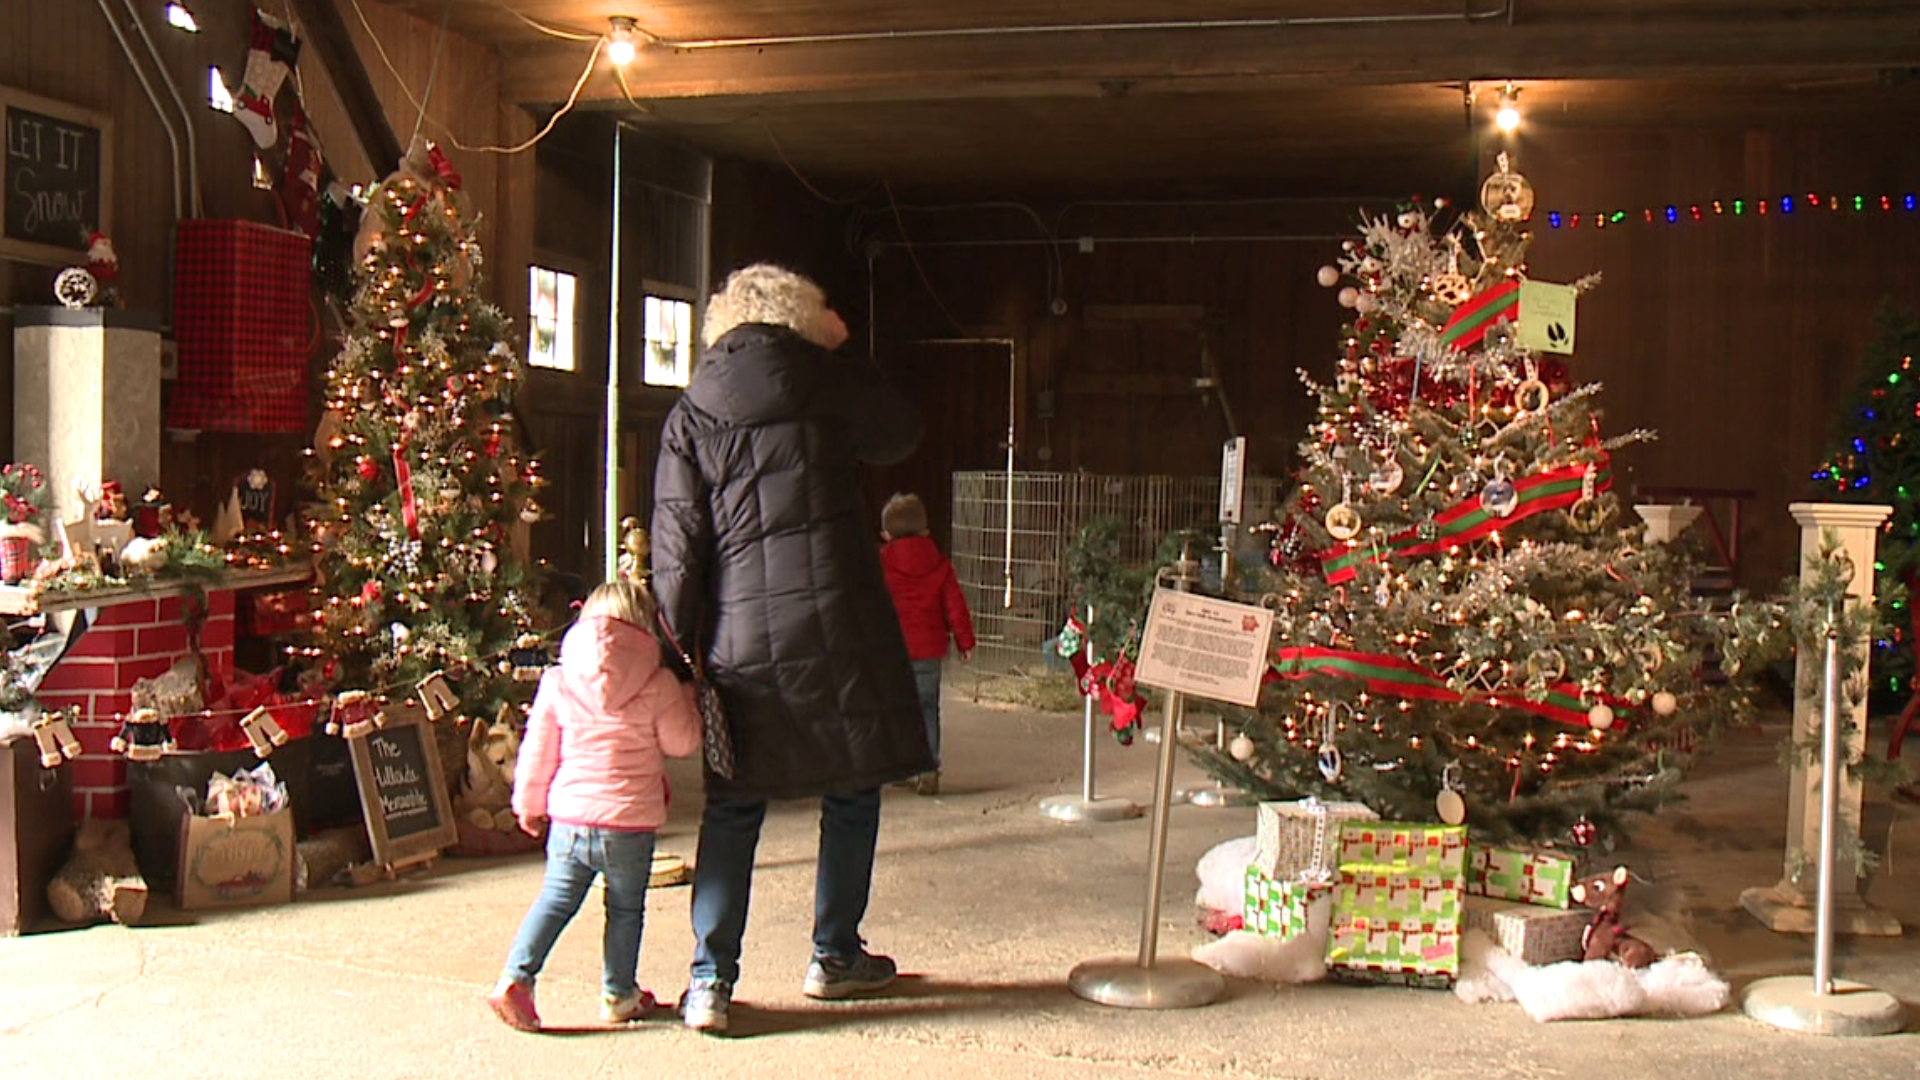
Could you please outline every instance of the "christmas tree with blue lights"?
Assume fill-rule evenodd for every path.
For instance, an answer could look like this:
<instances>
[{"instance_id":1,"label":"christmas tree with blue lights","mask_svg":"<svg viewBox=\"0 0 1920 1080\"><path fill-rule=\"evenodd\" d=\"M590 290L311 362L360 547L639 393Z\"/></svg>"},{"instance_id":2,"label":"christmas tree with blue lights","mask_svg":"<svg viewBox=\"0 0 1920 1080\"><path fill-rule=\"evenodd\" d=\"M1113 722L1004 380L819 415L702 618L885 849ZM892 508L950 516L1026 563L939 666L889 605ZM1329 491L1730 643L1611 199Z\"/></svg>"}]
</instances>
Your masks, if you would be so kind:
<instances>
[{"instance_id":1,"label":"christmas tree with blue lights","mask_svg":"<svg viewBox=\"0 0 1920 1080\"><path fill-rule=\"evenodd\" d=\"M1913 601L1920 584L1920 477L1920 373L1914 359L1920 352L1920 317L1884 304L1873 319L1876 331L1861 364L1858 381L1841 413L1833 449L1812 473L1816 497L1828 501L1886 504L1894 507L1879 539L1876 592L1888 632L1877 639L1870 664L1874 691L1904 697L1914 695L1915 649L1920 642L1920 618Z\"/></svg>"}]
</instances>

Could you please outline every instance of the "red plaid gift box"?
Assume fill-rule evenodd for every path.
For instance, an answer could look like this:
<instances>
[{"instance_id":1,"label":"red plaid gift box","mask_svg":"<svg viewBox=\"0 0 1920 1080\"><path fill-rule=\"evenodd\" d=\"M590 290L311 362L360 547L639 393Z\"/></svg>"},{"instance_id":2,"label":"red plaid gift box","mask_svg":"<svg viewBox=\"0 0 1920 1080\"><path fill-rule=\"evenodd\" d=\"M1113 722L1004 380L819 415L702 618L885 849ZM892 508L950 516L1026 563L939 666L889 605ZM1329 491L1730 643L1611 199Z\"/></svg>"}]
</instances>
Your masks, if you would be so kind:
<instances>
[{"instance_id":1,"label":"red plaid gift box","mask_svg":"<svg viewBox=\"0 0 1920 1080\"><path fill-rule=\"evenodd\" d=\"M186 220L178 224L173 322L179 357L179 376L168 399L168 427L230 432L303 434L308 429L307 354L314 326L310 298L310 239L302 234L243 220Z\"/></svg>"}]
</instances>

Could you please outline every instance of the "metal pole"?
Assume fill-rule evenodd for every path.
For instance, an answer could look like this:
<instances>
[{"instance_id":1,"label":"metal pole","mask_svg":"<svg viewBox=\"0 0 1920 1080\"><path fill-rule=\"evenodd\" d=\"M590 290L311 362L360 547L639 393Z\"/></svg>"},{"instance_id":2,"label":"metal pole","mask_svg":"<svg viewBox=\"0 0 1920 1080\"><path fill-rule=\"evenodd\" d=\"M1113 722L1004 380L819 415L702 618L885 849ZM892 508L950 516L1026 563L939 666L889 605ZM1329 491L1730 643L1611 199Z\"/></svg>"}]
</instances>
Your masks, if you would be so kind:
<instances>
[{"instance_id":1,"label":"metal pole","mask_svg":"<svg viewBox=\"0 0 1920 1080\"><path fill-rule=\"evenodd\" d=\"M1091 804L1095 799L1095 768L1096 736L1093 697L1088 693L1083 701L1084 735L1082 788L1082 801ZM1094 621L1094 609L1092 605L1087 605L1087 641L1085 647L1085 657L1089 668L1095 661L1092 637L1092 628Z\"/></svg>"},{"instance_id":2,"label":"metal pole","mask_svg":"<svg viewBox=\"0 0 1920 1080\"><path fill-rule=\"evenodd\" d=\"M1178 724L1184 710L1184 694L1170 690L1165 704L1150 837L1147 896L1137 957L1131 962L1117 958L1080 963L1069 975L1069 988L1082 998L1110 1006L1155 1009L1196 1007L1213 1003L1225 994L1225 983L1220 973L1194 960L1179 958L1162 963L1157 956L1157 933L1160 914ZM1171 574L1174 589L1188 593L1198 577L1198 565L1184 549Z\"/></svg>"},{"instance_id":3,"label":"metal pole","mask_svg":"<svg viewBox=\"0 0 1920 1080\"><path fill-rule=\"evenodd\" d=\"M1814 963L1814 991L1818 996L1832 993L1832 942L1833 934L1835 831L1839 773L1839 718L1842 696L1838 611L1836 605L1830 608L1826 646L1820 794L1820 827Z\"/></svg>"},{"instance_id":4,"label":"metal pole","mask_svg":"<svg viewBox=\"0 0 1920 1080\"><path fill-rule=\"evenodd\" d=\"M1125 820L1141 816L1141 808L1130 800L1118 797L1098 798L1095 794L1095 768L1097 732L1093 695L1087 694L1083 702L1083 768L1081 794L1078 798L1066 795L1050 796L1041 800L1041 811L1048 817L1069 823ZM1086 609L1087 638L1084 655L1090 669L1095 660L1092 630L1095 614L1093 606L1089 604Z\"/></svg>"},{"instance_id":5,"label":"metal pole","mask_svg":"<svg viewBox=\"0 0 1920 1080\"><path fill-rule=\"evenodd\" d=\"M604 464L604 580L615 581L620 547L619 520L620 319L622 248L622 217L623 125L616 124L612 152L612 184L609 318L605 413L606 438Z\"/></svg>"}]
</instances>

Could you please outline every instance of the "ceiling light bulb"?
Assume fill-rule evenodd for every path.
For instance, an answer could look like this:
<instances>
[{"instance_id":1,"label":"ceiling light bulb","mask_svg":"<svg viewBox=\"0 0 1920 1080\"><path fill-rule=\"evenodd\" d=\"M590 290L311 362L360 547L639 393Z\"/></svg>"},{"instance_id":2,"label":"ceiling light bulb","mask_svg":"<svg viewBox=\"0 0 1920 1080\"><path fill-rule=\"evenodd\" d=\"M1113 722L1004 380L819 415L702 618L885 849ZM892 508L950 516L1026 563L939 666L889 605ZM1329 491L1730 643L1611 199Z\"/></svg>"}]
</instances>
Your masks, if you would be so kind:
<instances>
[{"instance_id":1,"label":"ceiling light bulb","mask_svg":"<svg viewBox=\"0 0 1920 1080\"><path fill-rule=\"evenodd\" d=\"M174 28L191 33L197 33L199 29L197 21L189 8L184 3L173 2L166 4L165 15L167 23Z\"/></svg>"},{"instance_id":2,"label":"ceiling light bulb","mask_svg":"<svg viewBox=\"0 0 1920 1080\"><path fill-rule=\"evenodd\" d=\"M1518 90L1510 85L1500 93L1498 108L1495 117L1496 126L1503 132L1513 132L1519 126L1521 118L1517 102Z\"/></svg>"},{"instance_id":3,"label":"ceiling light bulb","mask_svg":"<svg viewBox=\"0 0 1920 1080\"><path fill-rule=\"evenodd\" d=\"M608 58L615 66L624 67L631 63L636 54L636 46L633 20L627 17L615 16L610 19L611 26L607 51Z\"/></svg>"}]
</instances>

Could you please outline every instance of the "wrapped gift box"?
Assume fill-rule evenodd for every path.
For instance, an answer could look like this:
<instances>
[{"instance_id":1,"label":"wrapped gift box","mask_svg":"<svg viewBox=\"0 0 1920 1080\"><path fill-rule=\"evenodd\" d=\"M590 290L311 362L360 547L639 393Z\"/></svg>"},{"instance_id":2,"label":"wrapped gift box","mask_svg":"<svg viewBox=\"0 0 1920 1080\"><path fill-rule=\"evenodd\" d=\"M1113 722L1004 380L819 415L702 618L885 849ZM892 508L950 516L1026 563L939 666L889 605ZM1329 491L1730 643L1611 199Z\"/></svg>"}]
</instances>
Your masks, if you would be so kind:
<instances>
[{"instance_id":1,"label":"wrapped gift box","mask_svg":"<svg viewBox=\"0 0 1920 1080\"><path fill-rule=\"evenodd\" d=\"M1336 864L1343 869L1351 863L1375 866L1398 865L1409 871L1423 872L1464 881L1468 848L1466 827L1400 822L1347 822L1341 826Z\"/></svg>"},{"instance_id":2,"label":"wrapped gift box","mask_svg":"<svg viewBox=\"0 0 1920 1080\"><path fill-rule=\"evenodd\" d=\"M178 222L176 233L173 326L178 349L179 375L168 399L166 423L168 427L228 432L305 434L312 429L307 413L307 357L316 332L311 304L311 241L303 234L244 220L197 219Z\"/></svg>"},{"instance_id":3,"label":"wrapped gift box","mask_svg":"<svg viewBox=\"0 0 1920 1080\"><path fill-rule=\"evenodd\" d=\"M1464 922L1466 928L1483 930L1503 949L1528 964L1541 965L1583 958L1583 935L1591 913L1581 909L1561 909L1470 895L1466 900Z\"/></svg>"},{"instance_id":4,"label":"wrapped gift box","mask_svg":"<svg viewBox=\"0 0 1920 1080\"><path fill-rule=\"evenodd\" d=\"M1573 879L1573 861L1564 856L1506 848L1488 847L1475 844L1469 846L1467 870L1467 892L1474 895L1553 908L1564 909L1570 907L1570 890Z\"/></svg>"},{"instance_id":5,"label":"wrapped gift box","mask_svg":"<svg viewBox=\"0 0 1920 1080\"><path fill-rule=\"evenodd\" d=\"M1313 902L1331 891L1331 883L1278 880L1268 875L1257 866L1249 864L1246 871L1246 890L1243 929L1268 936L1287 938L1304 933L1308 929L1310 908Z\"/></svg>"},{"instance_id":6,"label":"wrapped gift box","mask_svg":"<svg viewBox=\"0 0 1920 1080\"><path fill-rule=\"evenodd\" d=\"M1352 802L1328 802L1310 798L1299 801L1261 802L1257 808L1256 853L1253 863L1270 877L1282 880L1296 880L1315 871L1326 871L1325 877L1329 879L1335 865L1340 829L1345 822L1378 820L1378 814L1363 804ZM1315 863L1316 851L1320 861Z\"/></svg>"},{"instance_id":7,"label":"wrapped gift box","mask_svg":"<svg viewBox=\"0 0 1920 1080\"><path fill-rule=\"evenodd\" d=\"M1330 976L1350 981L1380 982L1434 988L1449 986L1457 975L1465 877L1466 833L1464 827L1392 822L1349 822L1341 828L1338 880L1333 893L1327 964Z\"/></svg>"}]
</instances>

